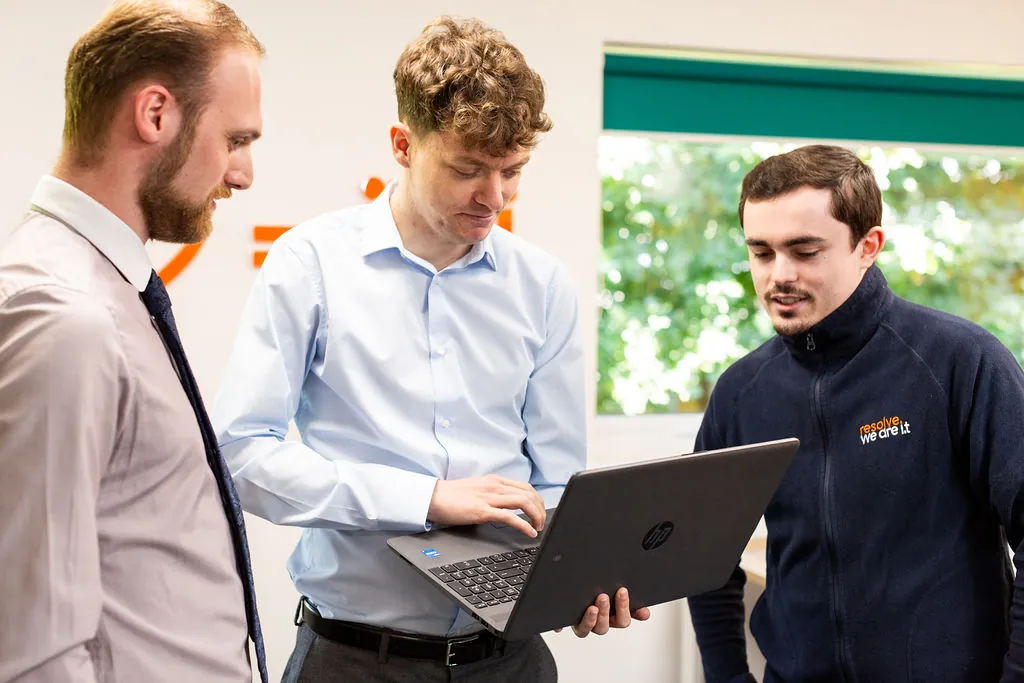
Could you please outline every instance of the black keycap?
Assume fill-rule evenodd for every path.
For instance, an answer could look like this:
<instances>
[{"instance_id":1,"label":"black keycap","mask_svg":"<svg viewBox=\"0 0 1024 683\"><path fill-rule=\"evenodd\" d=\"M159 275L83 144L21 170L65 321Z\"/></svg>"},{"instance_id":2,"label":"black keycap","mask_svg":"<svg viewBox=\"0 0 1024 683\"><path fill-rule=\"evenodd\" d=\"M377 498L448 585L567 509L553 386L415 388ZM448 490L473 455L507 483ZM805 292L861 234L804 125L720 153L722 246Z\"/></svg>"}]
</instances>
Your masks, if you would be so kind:
<instances>
[{"instance_id":1,"label":"black keycap","mask_svg":"<svg viewBox=\"0 0 1024 683\"><path fill-rule=\"evenodd\" d=\"M444 565L442 568L445 572L450 574L456 572L457 568L453 565L449 564L448 565Z\"/></svg>"},{"instance_id":2,"label":"black keycap","mask_svg":"<svg viewBox=\"0 0 1024 683\"><path fill-rule=\"evenodd\" d=\"M464 587L460 585L452 585L452 589L456 591L456 593L462 597L466 597L473 593L469 588Z\"/></svg>"},{"instance_id":3,"label":"black keycap","mask_svg":"<svg viewBox=\"0 0 1024 683\"><path fill-rule=\"evenodd\" d=\"M458 569L463 570L467 569L474 568L481 566L479 562L475 560L469 560L467 561L454 563Z\"/></svg>"},{"instance_id":4,"label":"black keycap","mask_svg":"<svg viewBox=\"0 0 1024 683\"><path fill-rule=\"evenodd\" d=\"M450 574L450 575L453 579L461 581L462 580L466 578L466 577L464 573L460 571L455 571Z\"/></svg>"},{"instance_id":5,"label":"black keycap","mask_svg":"<svg viewBox=\"0 0 1024 683\"><path fill-rule=\"evenodd\" d=\"M495 582L494 583L495 587L501 589L508 588L509 586L510 585L503 580L499 580Z\"/></svg>"},{"instance_id":6,"label":"black keycap","mask_svg":"<svg viewBox=\"0 0 1024 683\"><path fill-rule=\"evenodd\" d=\"M509 588L504 590L504 594L507 596L517 596L519 591L513 588Z\"/></svg>"},{"instance_id":7,"label":"black keycap","mask_svg":"<svg viewBox=\"0 0 1024 683\"><path fill-rule=\"evenodd\" d=\"M513 577L517 577L523 575L522 570L518 568L513 568L498 572L497 571L498 576L503 579L509 579Z\"/></svg>"},{"instance_id":8,"label":"black keycap","mask_svg":"<svg viewBox=\"0 0 1024 683\"><path fill-rule=\"evenodd\" d=\"M510 568L513 566L511 561L505 560L496 563L489 568L493 572L499 572Z\"/></svg>"},{"instance_id":9,"label":"black keycap","mask_svg":"<svg viewBox=\"0 0 1024 683\"><path fill-rule=\"evenodd\" d=\"M484 558L479 558L479 562L483 565L489 565L494 563L494 560L489 557L482 557Z\"/></svg>"},{"instance_id":10,"label":"black keycap","mask_svg":"<svg viewBox=\"0 0 1024 683\"><path fill-rule=\"evenodd\" d=\"M476 576L471 579L477 585L484 585L488 584L487 579L481 576Z\"/></svg>"},{"instance_id":11,"label":"black keycap","mask_svg":"<svg viewBox=\"0 0 1024 683\"><path fill-rule=\"evenodd\" d=\"M485 592L481 586L474 585L466 589L472 593L479 595Z\"/></svg>"},{"instance_id":12,"label":"black keycap","mask_svg":"<svg viewBox=\"0 0 1024 683\"><path fill-rule=\"evenodd\" d=\"M505 596L500 599L500 603L506 603L514 601L515 598L514 598L510 596Z\"/></svg>"},{"instance_id":13,"label":"black keycap","mask_svg":"<svg viewBox=\"0 0 1024 683\"><path fill-rule=\"evenodd\" d=\"M517 557L521 558L528 557L529 553L525 550L520 549L522 550L518 550L514 551L516 556Z\"/></svg>"},{"instance_id":14,"label":"black keycap","mask_svg":"<svg viewBox=\"0 0 1024 683\"><path fill-rule=\"evenodd\" d=\"M527 552L532 555L534 555L539 551L539 547L532 547L527 549Z\"/></svg>"},{"instance_id":15,"label":"black keycap","mask_svg":"<svg viewBox=\"0 0 1024 683\"><path fill-rule=\"evenodd\" d=\"M505 558L500 554L490 555L490 559L494 560L496 562L500 562L504 560Z\"/></svg>"},{"instance_id":16,"label":"black keycap","mask_svg":"<svg viewBox=\"0 0 1024 683\"><path fill-rule=\"evenodd\" d=\"M485 591L494 591L496 588L495 584L491 583L484 583L483 586Z\"/></svg>"},{"instance_id":17,"label":"black keycap","mask_svg":"<svg viewBox=\"0 0 1024 683\"><path fill-rule=\"evenodd\" d=\"M514 586L521 585L525 582L525 577L521 576L516 576L509 579L508 583Z\"/></svg>"},{"instance_id":18,"label":"black keycap","mask_svg":"<svg viewBox=\"0 0 1024 683\"><path fill-rule=\"evenodd\" d=\"M472 605L478 605L484 602L481 596L477 595L470 595L465 598Z\"/></svg>"},{"instance_id":19,"label":"black keycap","mask_svg":"<svg viewBox=\"0 0 1024 683\"><path fill-rule=\"evenodd\" d=\"M510 551L502 554L505 559L510 560L515 559L516 556L514 552Z\"/></svg>"},{"instance_id":20,"label":"black keycap","mask_svg":"<svg viewBox=\"0 0 1024 683\"><path fill-rule=\"evenodd\" d=\"M460 581L461 585L468 587L471 587L475 584L472 578L465 578Z\"/></svg>"},{"instance_id":21,"label":"black keycap","mask_svg":"<svg viewBox=\"0 0 1024 683\"><path fill-rule=\"evenodd\" d=\"M476 576L478 572L478 570L473 568L467 568L469 569L464 569L463 572L466 576L471 577Z\"/></svg>"},{"instance_id":22,"label":"black keycap","mask_svg":"<svg viewBox=\"0 0 1024 683\"><path fill-rule=\"evenodd\" d=\"M440 577L441 575L446 573L443 567L434 567L429 569L429 572L436 576Z\"/></svg>"},{"instance_id":23,"label":"black keycap","mask_svg":"<svg viewBox=\"0 0 1024 683\"><path fill-rule=\"evenodd\" d=\"M498 600L493 600L488 602L487 601L487 606L490 607L497 606L502 603Z\"/></svg>"}]
</instances>

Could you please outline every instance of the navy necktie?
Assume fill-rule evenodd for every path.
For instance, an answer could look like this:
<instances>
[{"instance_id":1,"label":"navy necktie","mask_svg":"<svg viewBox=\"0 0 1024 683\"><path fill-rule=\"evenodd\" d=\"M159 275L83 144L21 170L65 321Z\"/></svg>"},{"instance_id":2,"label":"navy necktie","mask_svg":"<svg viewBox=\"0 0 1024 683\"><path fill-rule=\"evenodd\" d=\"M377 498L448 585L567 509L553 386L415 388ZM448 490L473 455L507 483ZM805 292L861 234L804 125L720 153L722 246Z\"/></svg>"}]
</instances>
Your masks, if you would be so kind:
<instances>
[{"instance_id":1,"label":"navy necktie","mask_svg":"<svg viewBox=\"0 0 1024 683\"><path fill-rule=\"evenodd\" d=\"M171 309L171 301L161 280L154 270L145 291L141 297L167 347L180 378L183 387L195 413L203 438L207 460L217 482L222 503L229 522L237 567L243 584L248 628L248 632L255 646L259 671L263 683L268 683L264 643L257 611L249 551L245 530L242 508L226 465L219 451L213 430L179 338Z\"/></svg>"}]
</instances>

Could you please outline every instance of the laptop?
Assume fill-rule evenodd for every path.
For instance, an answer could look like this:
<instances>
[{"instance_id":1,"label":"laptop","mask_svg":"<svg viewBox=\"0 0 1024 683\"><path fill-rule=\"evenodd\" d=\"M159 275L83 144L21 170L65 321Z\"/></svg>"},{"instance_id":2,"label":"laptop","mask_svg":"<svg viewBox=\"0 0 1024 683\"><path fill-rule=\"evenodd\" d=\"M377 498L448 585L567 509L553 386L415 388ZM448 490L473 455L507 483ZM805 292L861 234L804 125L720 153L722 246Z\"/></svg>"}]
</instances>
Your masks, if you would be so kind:
<instances>
[{"instance_id":1,"label":"laptop","mask_svg":"<svg viewBox=\"0 0 1024 683\"><path fill-rule=\"evenodd\" d=\"M628 587L631 611L714 590L726 584L800 445L796 438L780 440L581 471L570 477L556 511L550 509L544 530L534 540L505 523L445 527L390 538L387 545L441 591L497 636L512 640L579 623L585 611L602 592L611 596L622 586Z\"/></svg>"}]
</instances>

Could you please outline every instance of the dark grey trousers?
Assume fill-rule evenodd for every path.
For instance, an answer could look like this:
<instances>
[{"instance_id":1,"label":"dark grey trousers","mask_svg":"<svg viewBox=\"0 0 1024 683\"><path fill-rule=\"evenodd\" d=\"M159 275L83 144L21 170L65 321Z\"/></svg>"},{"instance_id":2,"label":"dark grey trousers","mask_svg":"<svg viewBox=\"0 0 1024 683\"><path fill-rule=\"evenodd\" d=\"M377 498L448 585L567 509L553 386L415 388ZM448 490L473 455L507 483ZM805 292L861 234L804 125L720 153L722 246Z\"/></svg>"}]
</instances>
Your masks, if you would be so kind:
<instances>
[{"instance_id":1,"label":"dark grey trousers","mask_svg":"<svg viewBox=\"0 0 1024 683\"><path fill-rule=\"evenodd\" d=\"M556 663L550 651L540 636L508 643L503 656L498 656L472 664L448 668L439 662L393 657L383 664L379 663L376 652L339 644L316 635L303 623L298 628L295 648L290 657L281 683L447 683L456 681L490 683L557 683Z\"/></svg>"}]
</instances>

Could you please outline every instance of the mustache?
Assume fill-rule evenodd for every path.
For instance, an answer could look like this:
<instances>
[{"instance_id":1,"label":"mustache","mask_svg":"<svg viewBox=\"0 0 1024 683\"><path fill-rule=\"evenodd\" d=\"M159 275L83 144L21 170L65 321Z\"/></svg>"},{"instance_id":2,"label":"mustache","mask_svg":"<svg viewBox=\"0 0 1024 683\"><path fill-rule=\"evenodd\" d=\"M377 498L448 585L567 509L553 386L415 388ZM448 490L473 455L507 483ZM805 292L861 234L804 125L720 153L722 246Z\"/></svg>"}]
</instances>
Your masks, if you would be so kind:
<instances>
[{"instance_id":1,"label":"mustache","mask_svg":"<svg viewBox=\"0 0 1024 683\"><path fill-rule=\"evenodd\" d=\"M783 284L777 284L772 290L765 294L764 299L769 300L777 296L792 296L809 299L812 298L809 293L794 286Z\"/></svg>"},{"instance_id":2,"label":"mustache","mask_svg":"<svg viewBox=\"0 0 1024 683\"><path fill-rule=\"evenodd\" d=\"M211 201L230 198L232 196L232 192L230 188L226 186L222 186L217 189L211 194Z\"/></svg>"}]
</instances>

